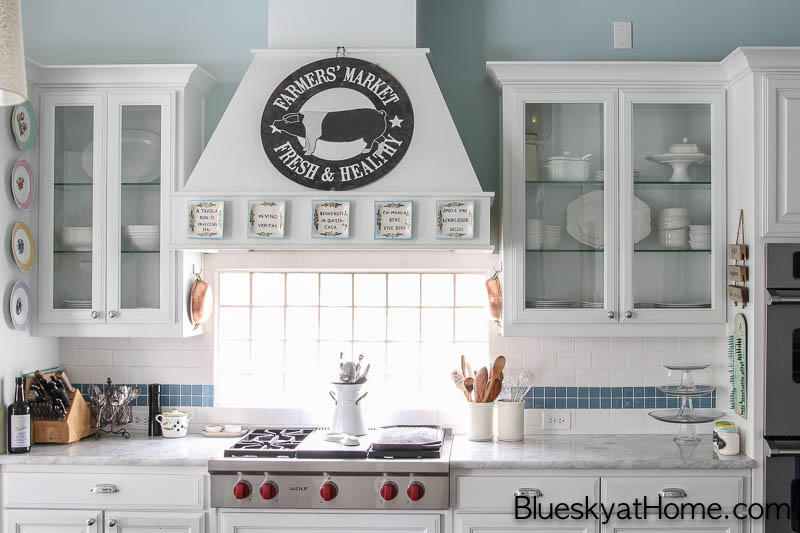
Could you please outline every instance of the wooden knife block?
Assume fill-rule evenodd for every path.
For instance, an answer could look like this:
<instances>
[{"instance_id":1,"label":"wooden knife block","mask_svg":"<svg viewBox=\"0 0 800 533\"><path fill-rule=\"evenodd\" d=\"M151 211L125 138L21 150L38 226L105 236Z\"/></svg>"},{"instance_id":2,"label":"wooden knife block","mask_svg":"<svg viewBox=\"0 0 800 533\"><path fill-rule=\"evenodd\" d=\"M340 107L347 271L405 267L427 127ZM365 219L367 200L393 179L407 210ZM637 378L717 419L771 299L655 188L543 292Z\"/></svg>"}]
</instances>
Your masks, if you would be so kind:
<instances>
[{"instance_id":1,"label":"wooden knife block","mask_svg":"<svg viewBox=\"0 0 800 533\"><path fill-rule=\"evenodd\" d=\"M43 443L70 443L78 441L85 437L97 433L90 407L84 399L80 391L76 389L74 393L68 394L72 403L65 420L33 420L32 425L32 442L36 444ZM26 380L25 389L27 398L27 392L34 377L30 375ZM52 373L44 373L44 377L48 380Z\"/></svg>"}]
</instances>

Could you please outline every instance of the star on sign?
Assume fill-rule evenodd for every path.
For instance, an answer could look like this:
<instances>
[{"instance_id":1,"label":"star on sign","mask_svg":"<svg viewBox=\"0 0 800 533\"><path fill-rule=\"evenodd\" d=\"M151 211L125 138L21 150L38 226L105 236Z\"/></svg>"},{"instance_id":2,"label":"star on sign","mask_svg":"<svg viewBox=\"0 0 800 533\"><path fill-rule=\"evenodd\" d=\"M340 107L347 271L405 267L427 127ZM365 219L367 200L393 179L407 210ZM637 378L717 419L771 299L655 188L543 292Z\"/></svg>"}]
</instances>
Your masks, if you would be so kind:
<instances>
[{"instance_id":1,"label":"star on sign","mask_svg":"<svg viewBox=\"0 0 800 533\"><path fill-rule=\"evenodd\" d=\"M281 131L273 124L271 126L270 124L271 132L272 133L277 133Z\"/></svg>"},{"instance_id":2,"label":"star on sign","mask_svg":"<svg viewBox=\"0 0 800 533\"><path fill-rule=\"evenodd\" d=\"M400 119L396 114L395 117L389 121L392 125L393 129L395 127L400 127L404 119Z\"/></svg>"}]
</instances>

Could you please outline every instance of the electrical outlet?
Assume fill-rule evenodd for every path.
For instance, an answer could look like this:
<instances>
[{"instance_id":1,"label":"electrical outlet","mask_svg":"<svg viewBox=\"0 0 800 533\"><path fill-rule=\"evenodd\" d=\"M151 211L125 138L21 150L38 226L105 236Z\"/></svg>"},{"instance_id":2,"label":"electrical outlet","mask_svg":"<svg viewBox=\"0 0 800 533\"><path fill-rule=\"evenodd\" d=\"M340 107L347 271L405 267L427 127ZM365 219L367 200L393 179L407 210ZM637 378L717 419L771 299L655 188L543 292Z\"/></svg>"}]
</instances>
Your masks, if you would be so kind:
<instances>
[{"instance_id":1,"label":"electrical outlet","mask_svg":"<svg viewBox=\"0 0 800 533\"><path fill-rule=\"evenodd\" d=\"M547 410L543 412L542 429L571 429L571 412L567 410Z\"/></svg>"},{"instance_id":2,"label":"electrical outlet","mask_svg":"<svg viewBox=\"0 0 800 533\"><path fill-rule=\"evenodd\" d=\"M632 21L623 21L621 22L614 22L614 49L632 49Z\"/></svg>"}]
</instances>

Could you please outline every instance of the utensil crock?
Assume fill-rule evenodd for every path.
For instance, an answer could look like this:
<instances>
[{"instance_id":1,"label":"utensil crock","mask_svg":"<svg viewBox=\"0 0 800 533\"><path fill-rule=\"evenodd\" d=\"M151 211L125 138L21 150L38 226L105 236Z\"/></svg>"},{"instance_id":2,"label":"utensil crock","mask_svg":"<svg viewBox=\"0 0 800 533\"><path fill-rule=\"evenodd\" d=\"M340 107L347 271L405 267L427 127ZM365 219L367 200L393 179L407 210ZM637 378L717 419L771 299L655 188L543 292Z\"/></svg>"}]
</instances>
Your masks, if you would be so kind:
<instances>
[{"instance_id":1,"label":"utensil crock","mask_svg":"<svg viewBox=\"0 0 800 533\"><path fill-rule=\"evenodd\" d=\"M365 384L351 383L332 383L336 389L335 398L336 406L334 414L334 419L331 428L331 432L357 436L362 436L367 433L361 405L361 400L365 394L361 392Z\"/></svg>"},{"instance_id":2,"label":"utensil crock","mask_svg":"<svg viewBox=\"0 0 800 533\"><path fill-rule=\"evenodd\" d=\"M468 404L469 424L467 438L472 441L489 441L493 439L493 428L494 402L488 402L482 403L470 402Z\"/></svg>"},{"instance_id":3,"label":"utensil crock","mask_svg":"<svg viewBox=\"0 0 800 533\"><path fill-rule=\"evenodd\" d=\"M524 401L497 401L497 416L498 420L497 427L497 437L498 441L513 442L523 440L524 434Z\"/></svg>"}]
</instances>

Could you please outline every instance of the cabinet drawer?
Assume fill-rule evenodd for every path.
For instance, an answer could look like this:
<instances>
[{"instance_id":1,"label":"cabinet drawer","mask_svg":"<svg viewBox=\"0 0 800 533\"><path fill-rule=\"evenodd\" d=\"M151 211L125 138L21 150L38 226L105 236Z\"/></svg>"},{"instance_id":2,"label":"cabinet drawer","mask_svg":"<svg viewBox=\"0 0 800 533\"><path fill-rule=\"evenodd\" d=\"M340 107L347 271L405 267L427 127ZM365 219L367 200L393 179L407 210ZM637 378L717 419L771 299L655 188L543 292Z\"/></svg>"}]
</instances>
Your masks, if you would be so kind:
<instances>
[{"instance_id":1,"label":"cabinet drawer","mask_svg":"<svg viewBox=\"0 0 800 533\"><path fill-rule=\"evenodd\" d=\"M203 477L199 474L162 475L158 474L98 474L34 472L30 473L12 472L3 474L4 508L51 508L148 509L203 510Z\"/></svg>"},{"instance_id":2,"label":"cabinet drawer","mask_svg":"<svg viewBox=\"0 0 800 533\"><path fill-rule=\"evenodd\" d=\"M503 476L501 477L459 477L457 481L457 508L462 511L472 511L493 510L508 511L514 509L516 491L522 489L538 489L537 503L550 504L584 502L587 496L590 502L596 502L598 497L599 477L575 477Z\"/></svg>"},{"instance_id":3,"label":"cabinet drawer","mask_svg":"<svg viewBox=\"0 0 800 533\"><path fill-rule=\"evenodd\" d=\"M687 502L709 504L716 503L725 509L730 509L738 503L743 501L743 478L738 476L702 477L668 476L646 477L611 477L603 478L602 485L602 500L603 504L618 503L632 503L638 498L641 502L646 495L649 505L657 505L660 492L666 489L678 489L678 493L685 492L686 496L663 497L662 503L683 503Z\"/></svg>"}]
</instances>

